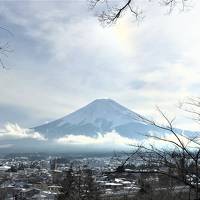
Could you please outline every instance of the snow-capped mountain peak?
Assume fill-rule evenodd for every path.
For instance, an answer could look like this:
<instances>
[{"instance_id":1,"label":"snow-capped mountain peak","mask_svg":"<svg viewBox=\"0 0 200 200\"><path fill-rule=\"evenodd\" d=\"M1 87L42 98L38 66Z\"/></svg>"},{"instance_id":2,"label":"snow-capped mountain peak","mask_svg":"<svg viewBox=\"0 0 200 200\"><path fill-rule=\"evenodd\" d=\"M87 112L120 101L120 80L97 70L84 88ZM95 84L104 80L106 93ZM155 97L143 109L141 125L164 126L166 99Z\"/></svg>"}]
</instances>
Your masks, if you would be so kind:
<instances>
[{"instance_id":1,"label":"snow-capped mountain peak","mask_svg":"<svg viewBox=\"0 0 200 200\"><path fill-rule=\"evenodd\" d=\"M33 128L37 131L53 137L56 135L75 134L80 134L93 135L99 132L106 132L111 131L123 125L133 123L142 124L138 120L138 115L132 111L123 106L111 99L97 99L92 102L76 111L61 118L55 121L40 126Z\"/></svg>"},{"instance_id":2,"label":"snow-capped mountain peak","mask_svg":"<svg viewBox=\"0 0 200 200\"><path fill-rule=\"evenodd\" d=\"M57 125L61 126L67 123L76 124L86 124L91 123L100 126L100 122L109 122L112 127L120 125L126 123L132 122L132 121L137 119L137 114L122 106L113 100L109 99L97 99L92 102L84 107L60 119L60 123Z\"/></svg>"}]
</instances>

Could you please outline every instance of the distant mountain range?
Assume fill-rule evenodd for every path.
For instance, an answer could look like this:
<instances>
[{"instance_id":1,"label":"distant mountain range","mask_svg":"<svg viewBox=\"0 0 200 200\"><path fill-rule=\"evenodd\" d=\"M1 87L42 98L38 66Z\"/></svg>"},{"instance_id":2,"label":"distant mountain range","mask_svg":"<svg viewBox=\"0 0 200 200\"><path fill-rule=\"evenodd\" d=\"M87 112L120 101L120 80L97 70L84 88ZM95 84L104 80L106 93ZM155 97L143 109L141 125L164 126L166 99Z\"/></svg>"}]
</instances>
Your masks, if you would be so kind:
<instances>
[{"instance_id":1,"label":"distant mountain range","mask_svg":"<svg viewBox=\"0 0 200 200\"><path fill-rule=\"evenodd\" d=\"M114 130L122 136L131 138L138 139L142 137L150 131L162 132L161 130L153 126L144 123L139 119L138 114L121 105L113 100L109 99L98 99L70 114L57 120L32 128L36 131L43 134L48 138L55 138L64 136L68 134L94 136L98 133L102 133L110 132Z\"/></svg>"}]
</instances>

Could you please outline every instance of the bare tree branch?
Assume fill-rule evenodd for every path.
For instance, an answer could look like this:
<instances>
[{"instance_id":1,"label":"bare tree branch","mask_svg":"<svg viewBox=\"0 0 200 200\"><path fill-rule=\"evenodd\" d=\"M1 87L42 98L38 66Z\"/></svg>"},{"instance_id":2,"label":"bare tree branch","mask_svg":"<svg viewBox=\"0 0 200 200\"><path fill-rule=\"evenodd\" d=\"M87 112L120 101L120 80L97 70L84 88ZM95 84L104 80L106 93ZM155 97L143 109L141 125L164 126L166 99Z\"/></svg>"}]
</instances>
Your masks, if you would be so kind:
<instances>
[{"instance_id":1,"label":"bare tree branch","mask_svg":"<svg viewBox=\"0 0 200 200\"><path fill-rule=\"evenodd\" d=\"M100 13L98 16L101 23L109 25L114 23L123 15L127 13L131 13L137 21L144 18L143 13L143 9L141 5L139 7L139 1L135 0L121 0L117 1L107 0L89 0L89 2L90 8L94 9L95 8L99 5L105 4L104 8ZM191 0L159 0L161 1L157 1L161 6L167 7L169 11L167 12L171 13L175 8L179 8L180 10L184 11L187 6L193 1ZM142 4L148 4L152 2L151 0L147 0Z\"/></svg>"},{"instance_id":2,"label":"bare tree branch","mask_svg":"<svg viewBox=\"0 0 200 200\"><path fill-rule=\"evenodd\" d=\"M134 158L140 159L146 168L144 169L140 168L138 169L128 170L126 165L128 160L132 157L130 154L121 165L117 167L116 171L110 173L124 173L157 174L161 174L178 181L184 185L189 187L189 191L192 190L195 194L195 198L199 200L200 194L200 172L199 174L200 166L200 136L190 136L183 134L178 133L176 128L173 127L174 117L173 119L169 119L164 112L157 107L158 111L166 123L167 124L161 125L154 121L139 115L137 117L143 122L154 126L163 130L169 131L173 135L175 139L163 136L151 135L146 136L162 142L171 144L172 148L168 149L164 148L157 148L154 144L140 145L131 145L134 149L133 154ZM195 111L191 113L199 115L200 111L198 110L200 107L200 98L191 99L187 104L193 107Z\"/></svg>"},{"instance_id":3,"label":"bare tree branch","mask_svg":"<svg viewBox=\"0 0 200 200\"><path fill-rule=\"evenodd\" d=\"M3 57L8 57L8 55L12 52L13 52L12 48L10 47L9 42L5 42L2 44L0 44L0 64L3 69L7 69L7 66L4 64L2 56ZM14 36L12 35L14 34L7 29L3 27L0 27L0 30L4 31L10 35L10 36Z\"/></svg>"}]
</instances>

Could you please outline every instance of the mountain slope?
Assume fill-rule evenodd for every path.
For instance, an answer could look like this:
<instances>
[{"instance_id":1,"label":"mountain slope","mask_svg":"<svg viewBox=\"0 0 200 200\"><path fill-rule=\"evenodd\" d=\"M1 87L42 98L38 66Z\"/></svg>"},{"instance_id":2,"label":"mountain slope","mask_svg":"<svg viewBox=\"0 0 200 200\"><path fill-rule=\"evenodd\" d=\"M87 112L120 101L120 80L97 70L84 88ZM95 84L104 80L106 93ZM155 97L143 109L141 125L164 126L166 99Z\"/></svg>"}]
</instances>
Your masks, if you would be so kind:
<instances>
[{"instance_id":1,"label":"mountain slope","mask_svg":"<svg viewBox=\"0 0 200 200\"><path fill-rule=\"evenodd\" d=\"M138 121L138 114L130 110L114 101L110 99L98 99L80 109L64 117L54 121L34 128L34 130L39 132L51 138L63 136L67 134L72 134L76 135L79 134L93 136L97 134L98 132L102 133L111 131L116 130L122 133L126 136L132 136L129 134L133 133L133 127L138 130L146 129L146 125L143 123Z\"/></svg>"}]
</instances>

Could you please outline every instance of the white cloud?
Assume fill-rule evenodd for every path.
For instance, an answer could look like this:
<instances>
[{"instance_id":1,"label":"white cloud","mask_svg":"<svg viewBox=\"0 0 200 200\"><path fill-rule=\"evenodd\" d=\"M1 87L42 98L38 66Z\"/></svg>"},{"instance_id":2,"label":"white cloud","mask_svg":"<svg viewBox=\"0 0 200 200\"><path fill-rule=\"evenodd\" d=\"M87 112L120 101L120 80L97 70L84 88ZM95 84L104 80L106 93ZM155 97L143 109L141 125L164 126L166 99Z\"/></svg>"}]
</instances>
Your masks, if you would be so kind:
<instances>
[{"instance_id":1,"label":"white cloud","mask_svg":"<svg viewBox=\"0 0 200 200\"><path fill-rule=\"evenodd\" d=\"M176 135L168 131L167 131L161 135L159 132L151 131L150 131L148 136L144 139L140 141L138 141L138 144L141 144L149 148L151 148L151 145L159 149L159 148L166 149L164 148L170 149L174 149L174 148L178 149L179 148L183 145L187 148L190 149L199 148L200 146L200 142L199 133L194 133L191 135L192 134L187 135L183 130L182 133L176 133Z\"/></svg>"},{"instance_id":2,"label":"white cloud","mask_svg":"<svg viewBox=\"0 0 200 200\"><path fill-rule=\"evenodd\" d=\"M180 142L173 133L166 133L162 135L156 132L149 132L149 138L148 136L142 139L138 139L130 138L122 136L118 133L116 131L112 131L104 134L97 134L97 136L91 137L93 136L79 135L74 135L72 134L56 139L55 142L60 145L95 145L96 148L100 147L105 146L106 148L121 147L125 149L132 149L131 145L142 145L151 148L150 144L157 148L174 148L176 147L173 143L164 141L162 140L166 140L174 142L181 146L180 141L183 142L181 143L188 146L188 148L195 148L200 146L189 140L187 136L183 133L178 135ZM157 136L161 138L160 140L153 137L153 136ZM196 142L200 142L199 140L195 140Z\"/></svg>"},{"instance_id":3,"label":"white cloud","mask_svg":"<svg viewBox=\"0 0 200 200\"><path fill-rule=\"evenodd\" d=\"M88 144L105 145L128 145L133 144L137 141L136 140L121 136L120 134L115 131L114 131L103 134L99 133L95 137L83 135L72 135L74 134L67 135L63 137L56 139L56 142L59 144L64 144L62 145L69 144Z\"/></svg>"},{"instance_id":4,"label":"white cloud","mask_svg":"<svg viewBox=\"0 0 200 200\"><path fill-rule=\"evenodd\" d=\"M13 146L13 144L0 144L0 149L2 149L9 148Z\"/></svg>"},{"instance_id":5,"label":"white cloud","mask_svg":"<svg viewBox=\"0 0 200 200\"><path fill-rule=\"evenodd\" d=\"M30 129L26 129L22 128L17 124L13 124L9 123L5 125L4 129L1 129L0 132L0 139L3 140L11 139L15 140L26 139L43 140L43 141L47 139L42 135L41 134Z\"/></svg>"}]
</instances>

